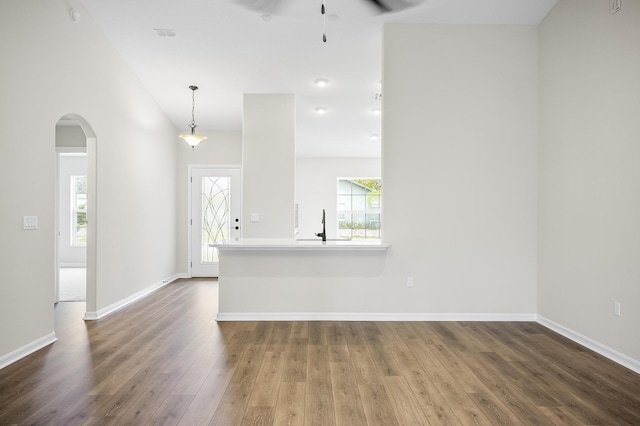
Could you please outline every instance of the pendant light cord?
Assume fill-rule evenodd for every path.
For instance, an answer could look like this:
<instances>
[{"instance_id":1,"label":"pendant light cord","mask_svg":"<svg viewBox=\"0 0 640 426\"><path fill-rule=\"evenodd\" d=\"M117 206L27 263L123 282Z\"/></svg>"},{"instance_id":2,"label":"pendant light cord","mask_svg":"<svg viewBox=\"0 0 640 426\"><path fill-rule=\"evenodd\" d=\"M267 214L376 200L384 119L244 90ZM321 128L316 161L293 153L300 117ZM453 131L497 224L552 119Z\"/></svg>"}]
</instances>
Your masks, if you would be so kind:
<instances>
[{"instance_id":1,"label":"pendant light cord","mask_svg":"<svg viewBox=\"0 0 640 426\"><path fill-rule=\"evenodd\" d=\"M325 44L327 40L326 33L326 13L325 0L322 0L321 11L321 12L323 19L323 35L322 39Z\"/></svg>"},{"instance_id":2,"label":"pendant light cord","mask_svg":"<svg viewBox=\"0 0 640 426\"><path fill-rule=\"evenodd\" d=\"M199 89L198 88L197 86L189 86L189 87L192 91L192 119L191 126L192 132L194 132L195 126L195 90Z\"/></svg>"}]
</instances>

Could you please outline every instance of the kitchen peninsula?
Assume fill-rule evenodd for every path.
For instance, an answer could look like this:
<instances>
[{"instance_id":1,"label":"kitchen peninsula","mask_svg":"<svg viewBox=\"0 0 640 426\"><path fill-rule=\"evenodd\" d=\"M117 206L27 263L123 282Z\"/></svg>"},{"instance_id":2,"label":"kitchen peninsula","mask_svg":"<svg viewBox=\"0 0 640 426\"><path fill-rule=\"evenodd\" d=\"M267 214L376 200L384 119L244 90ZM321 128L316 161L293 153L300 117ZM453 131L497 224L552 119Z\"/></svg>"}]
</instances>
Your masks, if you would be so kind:
<instances>
[{"instance_id":1,"label":"kitchen peninsula","mask_svg":"<svg viewBox=\"0 0 640 426\"><path fill-rule=\"evenodd\" d=\"M375 286L384 271L387 250L390 246L377 241L355 240L341 240L333 241L255 238L231 240L217 245L220 259L218 320L323 320L352 318L353 313L362 312L366 307L362 297Z\"/></svg>"}]
</instances>

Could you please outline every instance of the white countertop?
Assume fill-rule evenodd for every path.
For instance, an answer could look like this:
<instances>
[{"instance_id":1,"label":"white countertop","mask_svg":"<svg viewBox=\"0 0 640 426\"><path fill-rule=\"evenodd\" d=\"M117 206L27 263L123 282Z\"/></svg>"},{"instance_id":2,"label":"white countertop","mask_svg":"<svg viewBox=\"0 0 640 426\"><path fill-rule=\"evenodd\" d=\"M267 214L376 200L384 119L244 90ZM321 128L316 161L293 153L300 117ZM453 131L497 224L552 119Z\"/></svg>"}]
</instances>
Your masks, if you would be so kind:
<instances>
[{"instance_id":1,"label":"white countertop","mask_svg":"<svg viewBox=\"0 0 640 426\"><path fill-rule=\"evenodd\" d=\"M345 251L386 251L391 245L382 243L378 240L361 240L357 239L351 240L330 240L323 242L319 237L317 240L277 238L242 238L240 239L227 240L220 243L212 244L213 247L217 247L221 250L279 250L296 251L300 250Z\"/></svg>"}]
</instances>

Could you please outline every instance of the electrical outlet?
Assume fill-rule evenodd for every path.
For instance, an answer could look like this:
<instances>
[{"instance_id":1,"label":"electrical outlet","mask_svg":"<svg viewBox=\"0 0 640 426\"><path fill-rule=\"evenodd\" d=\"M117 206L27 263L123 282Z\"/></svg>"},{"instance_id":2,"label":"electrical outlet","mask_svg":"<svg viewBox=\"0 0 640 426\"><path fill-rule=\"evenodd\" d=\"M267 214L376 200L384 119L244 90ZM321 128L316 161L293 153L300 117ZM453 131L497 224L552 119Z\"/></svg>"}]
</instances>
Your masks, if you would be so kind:
<instances>
[{"instance_id":1,"label":"electrical outlet","mask_svg":"<svg viewBox=\"0 0 640 426\"><path fill-rule=\"evenodd\" d=\"M407 276L407 281L406 283L407 287L414 287L414 283L413 278L414 277L410 276L408 278Z\"/></svg>"},{"instance_id":2,"label":"electrical outlet","mask_svg":"<svg viewBox=\"0 0 640 426\"><path fill-rule=\"evenodd\" d=\"M616 317L620 317L621 315L621 303L616 301L614 301L614 314Z\"/></svg>"}]
</instances>

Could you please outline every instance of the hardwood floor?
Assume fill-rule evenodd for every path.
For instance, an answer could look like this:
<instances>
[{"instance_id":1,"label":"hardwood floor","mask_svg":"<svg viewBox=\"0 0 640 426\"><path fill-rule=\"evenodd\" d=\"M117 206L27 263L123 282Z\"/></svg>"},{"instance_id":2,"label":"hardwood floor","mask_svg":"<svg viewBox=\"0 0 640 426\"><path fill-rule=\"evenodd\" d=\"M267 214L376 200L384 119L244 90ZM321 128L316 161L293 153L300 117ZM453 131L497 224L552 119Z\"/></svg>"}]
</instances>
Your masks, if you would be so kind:
<instances>
[{"instance_id":1,"label":"hardwood floor","mask_svg":"<svg viewBox=\"0 0 640 426\"><path fill-rule=\"evenodd\" d=\"M84 303L61 303L55 308L58 342L0 370L0 424L81 425L129 424L134 425L314 425L541 424L575 425L586 424L640 424L640 376L534 323L412 322L215 322L217 283L212 280L180 280L103 319L87 323L81 320Z\"/></svg>"}]
</instances>

